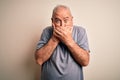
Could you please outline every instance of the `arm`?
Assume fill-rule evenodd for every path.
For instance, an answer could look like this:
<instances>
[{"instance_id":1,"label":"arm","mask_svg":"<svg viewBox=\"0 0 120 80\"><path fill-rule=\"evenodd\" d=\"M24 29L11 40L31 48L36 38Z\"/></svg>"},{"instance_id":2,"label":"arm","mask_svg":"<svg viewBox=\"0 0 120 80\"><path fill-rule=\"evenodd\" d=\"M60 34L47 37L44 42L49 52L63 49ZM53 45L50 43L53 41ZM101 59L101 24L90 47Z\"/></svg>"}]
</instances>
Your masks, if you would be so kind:
<instances>
[{"instance_id":1,"label":"arm","mask_svg":"<svg viewBox=\"0 0 120 80\"><path fill-rule=\"evenodd\" d=\"M70 40L72 41L67 43L66 44L68 48L71 52L74 58L77 62L83 66L87 66L89 63L89 52L85 50L78 46L79 45L75 43L74 40Z\"/></svg>"},{"instance_id":2,"label":"arm","mask_svg":"<svg viewBox=\"0 0 120 80\"><path fill-rule=\"evenodd\" d=\"M36 51L35 55L37 63L41 65L46 61L49 59L57 45L58 45L59 41L54 37L56 36L52 36L48 42L48 43L43 46L43 47Z\"/></svg>"}]
</instances>

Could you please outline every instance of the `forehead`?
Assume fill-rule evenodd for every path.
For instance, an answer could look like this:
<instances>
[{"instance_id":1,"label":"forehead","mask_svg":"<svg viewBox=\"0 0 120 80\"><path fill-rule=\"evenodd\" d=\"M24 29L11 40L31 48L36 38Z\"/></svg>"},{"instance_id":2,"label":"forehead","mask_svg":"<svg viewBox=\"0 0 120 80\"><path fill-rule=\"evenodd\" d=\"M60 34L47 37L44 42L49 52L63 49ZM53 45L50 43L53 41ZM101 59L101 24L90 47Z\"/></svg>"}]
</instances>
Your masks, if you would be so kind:
<instances>
[{"instance_id":1,"label":"forehead","mask_svg":"<svg viewBox=\"0 0 120 80\"><path fill-rule=\"evenodd\" d=\"M71 17L71 15L70 10L63 8L58 8L54 14L54 17L63 18L65 18L68 17L66 18Z\"/></svg>"}]
</instances>

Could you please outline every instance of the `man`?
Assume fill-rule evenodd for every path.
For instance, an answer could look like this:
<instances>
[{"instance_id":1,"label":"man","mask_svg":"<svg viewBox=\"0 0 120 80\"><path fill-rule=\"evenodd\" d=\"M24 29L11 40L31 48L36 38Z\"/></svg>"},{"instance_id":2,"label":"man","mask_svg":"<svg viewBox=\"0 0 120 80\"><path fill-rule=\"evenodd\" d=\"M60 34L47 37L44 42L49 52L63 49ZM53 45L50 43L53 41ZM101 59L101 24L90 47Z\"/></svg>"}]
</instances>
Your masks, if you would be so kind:
<instances>
[{"instance_id":1,"label":"man","mask_svg":"<svg viewBox=\"0 0 120 80\"><path fill-rule=\"evenodd\" d=\"M73 17L71 13L69 8L67 6L63 5L59 5L54 8L51 20L52 20L52 26L48 27L47 28L43 30L43 32L41 36L41 38L38 43L37 48L35 55L37 63L41 65L42 66L41 75L41 80L83 80L83 77L82 66L87 66L89 62L89 50L87 36L84 28L76 26L73 26Z\"/></svg>"}]
</instances>

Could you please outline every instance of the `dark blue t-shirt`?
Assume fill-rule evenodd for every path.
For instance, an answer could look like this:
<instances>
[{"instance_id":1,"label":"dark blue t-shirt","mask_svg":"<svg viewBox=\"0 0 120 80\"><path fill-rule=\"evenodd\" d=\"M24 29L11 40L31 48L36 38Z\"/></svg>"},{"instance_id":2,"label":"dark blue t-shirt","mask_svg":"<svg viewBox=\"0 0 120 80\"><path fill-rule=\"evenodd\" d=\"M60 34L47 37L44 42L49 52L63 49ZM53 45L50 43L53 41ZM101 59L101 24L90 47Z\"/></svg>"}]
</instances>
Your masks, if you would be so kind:
<instances>
[{"instance_id":1,"label":"dark blue t-shirt","mask_svg":"<svg viewBox=\"0 0 120 80\"><path fill-rule=\"evenodd\" d=\"M42 66L41 75L41 80L83 80L83 77L82 66L76 62L71 54L71 53L67 47L64 43L60 42L55 49L53 53L49 59L49 60L45 62ZM88 51L89 51L88 41L85 29L79 26L73 26L73 29L72 36L75 42L82 48ZM38 49L45 45L48 42L52 35L53 29L51 25L50 27L48 27L44 29L40 39L38 43L37 48Z\"/></svg>"}]
</instances>

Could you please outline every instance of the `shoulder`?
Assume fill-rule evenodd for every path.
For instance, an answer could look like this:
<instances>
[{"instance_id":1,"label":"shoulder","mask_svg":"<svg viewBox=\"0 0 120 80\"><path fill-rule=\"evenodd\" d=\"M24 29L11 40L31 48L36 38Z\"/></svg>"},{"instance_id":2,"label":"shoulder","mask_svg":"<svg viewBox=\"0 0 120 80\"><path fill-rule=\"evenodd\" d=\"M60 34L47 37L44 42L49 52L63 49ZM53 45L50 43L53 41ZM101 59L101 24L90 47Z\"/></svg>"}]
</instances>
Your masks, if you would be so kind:
<instances>
[{"instance_id":1,"label":"shoulder","mask_svg":"<svg viewBox=\"0 0 120 80\"><path fill-rule=\"evenodd\" d=\"M47 26L47 27L43 29L43 33L50 34L51 34L53 30L52 26Z\"/></svg>"},{"instance_id":2,"label":"shoulder","mask_svg":"<svg viewBox=\"0 0 120 80\"><path fill-rule=\"evenodd\" d=\"M48 31L52 30L52 26L47 26L47 27L42 30L44 31Z\"/></svg>"},{"instance_id":3,"label":"shoulder","mask_svg":"<svg viewBox=\"0 0 120 80\"><path fill-rule=\"evenodd\" d=\"M73 31L76 32L81 33L85 33L85 28L81 27L83 26L78 26L74 25L73 27Z\"/></svg>"}]
</instances>

